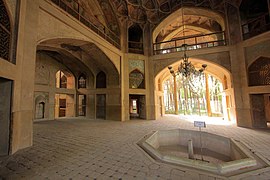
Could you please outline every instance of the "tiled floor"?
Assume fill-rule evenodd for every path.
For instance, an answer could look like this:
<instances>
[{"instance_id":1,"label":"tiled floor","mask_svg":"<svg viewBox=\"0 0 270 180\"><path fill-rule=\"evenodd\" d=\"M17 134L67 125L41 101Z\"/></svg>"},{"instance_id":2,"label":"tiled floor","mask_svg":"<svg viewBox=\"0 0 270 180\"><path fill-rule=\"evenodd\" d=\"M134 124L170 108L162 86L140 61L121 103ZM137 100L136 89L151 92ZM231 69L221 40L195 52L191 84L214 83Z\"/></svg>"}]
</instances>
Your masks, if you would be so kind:
<instances>
[{"instance_id":1,"label":"tiled floor","mask_svg":"<svg viewBox=\"0 0 270 180\"><path fill-rule=\"evenodd\" d=\"M95 121L89 120L69 119L34 123L34 146L17 152L14 156L0 158L0 177L8 179L110 179L177 179L175 180L184 179L200 179L204 180L209 179L224 179L218 176L192 169L163 164L155 161L145 155L143 151L137 147L136 142L146 134L159 129L173 129L177 128L188 129L196 129L191 121L184 120L178 116L170 115L154 121L133 120L125 122L119 122L104 120ZM270 160L270 130L255 130L237 127L224 123L220 125L211 124L211 121L207 121L207 128L202 130L237 139L244 142L251 148L251 150L260 154L265 158ZM270 180L270 169L265 172L257 172L240 178L244 179L261 179Z\"/></svg>"}]
</instances>

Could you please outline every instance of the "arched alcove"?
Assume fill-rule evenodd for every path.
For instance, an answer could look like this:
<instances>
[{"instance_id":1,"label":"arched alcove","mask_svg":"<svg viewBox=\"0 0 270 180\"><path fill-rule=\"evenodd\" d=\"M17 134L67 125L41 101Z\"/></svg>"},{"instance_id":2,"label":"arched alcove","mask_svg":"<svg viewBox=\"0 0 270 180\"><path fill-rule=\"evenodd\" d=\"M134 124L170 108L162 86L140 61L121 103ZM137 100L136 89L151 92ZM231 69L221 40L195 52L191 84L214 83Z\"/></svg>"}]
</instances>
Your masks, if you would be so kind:
<instances>
[{"instance_id":1,"label":"arched alcove","mask_svg":"<svg viewBox=\"0 0 270 180\"><path fill-rule=\"evenodd\" d=\"M82 88L86 88L86 81L87 83L86 75L82 73L79 77L78 80L78 89Z\"/></svg>"},{"instance_id":2,"label":"arched alcove","mask_svg":"<svg viewBox=\"0 0 270 180\"><path fill-rule=\"evenodd\" d=\"M106 88L106 74L102 71L101 71L97 74L96 81L96 88Z\"/></svg>"},{"instance_id":3,"label":"arched alcove","mask_svg":"<svg viewBox=\"0 0 270 180\"><path fill-rule=\"evenodd\" d=\"M143 54L143 31L141 27L137 24L133 24L133 25L129 27L128 32L128 45L129 51L130 53L134 53Z\"/></svg>"},{"instance_id":4,"label":"arched alcove","mask_svg":"<svg viewBox=\"0 0 270 180\"><path fill-rule=\"evenodd\" d=\"M225 23L224 19L222 15L214 11L207 9L196 7L185 7L179 9L172 13L157 25L153 32L152 37L153 43L167 40L171 40L167 38L170 37L175 37L179 31L180 32L183 28L183 24L184 22L185 26L189 26L189 29L197 31L196 34L204 34L210 32L226 31L225 30ZM202 24L206 22L211 22L211 26L205 25L206 24ZM190 36L191 34L187 32L185 33ZM183 20L182 18L181 14L183 14Z\"/></svg>"},{"instance_id":5,"label":"arched alcove","mask_svg":"<svg viewBox=\"0 0 270 180\"><path fill-rule=\"evenodd\" d=\"M137 88L141 89L139 88L143 88L145 87L144 78L144 74L137 69L133 70L131 73L130 71L129 78L129 88L137 89Z\"/></svg>"},{"instance_id":6,"label":"arched alcove","mask_svg":"<svg viewBox=\"0 0 270 180\"><path fill-rule=\"evenodd\" d=\"M40 95L36 97L35 100L35 119L44 119L45 117L45 109L47 101L46 97L42 95Z\"/></svg>"},{"instance_id":7,"label":"arched alcove","mask_svg":"<svg viewBox=\"0 0 270 180\"><path fill-rule=\"evenodd\" d=\"M241 20L242 30L244 40L245 39L247 39L262 33L269 30L270 19L269 16L269 9L268 11L269 6L267 0L259 0L261 1L253 0L242 0L241 4L239 8Z\"/></svg>"},{"instance_id":8,"label":"arched alcove","mask_svg":"<svg viewBox=\"0 0 270 180\"><path fill-rule=\"evenodd\" d=\"M75 79L73 75L70 72L62 70L58 70L60 71L57 71L55 76L56 88L60 88L73 89L75 84L74 83L74 79Z\"/></svg>"}]
</instances>

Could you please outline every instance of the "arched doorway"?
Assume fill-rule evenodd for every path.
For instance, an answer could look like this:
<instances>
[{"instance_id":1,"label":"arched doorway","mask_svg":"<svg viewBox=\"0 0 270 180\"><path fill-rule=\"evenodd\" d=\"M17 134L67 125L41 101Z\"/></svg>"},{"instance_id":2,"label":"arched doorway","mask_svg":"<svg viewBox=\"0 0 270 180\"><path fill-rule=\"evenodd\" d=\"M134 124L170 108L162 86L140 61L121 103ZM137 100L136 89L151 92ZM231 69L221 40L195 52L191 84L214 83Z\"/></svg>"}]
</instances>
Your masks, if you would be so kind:
<instances>
[{"instance_id":1,"label":"arched doorway","mask_svg":"<svg viewBox=\"0 0 270 180\"><path fill-rule=\"evenodd\" d=\"M37 93L37 97L35 99L35 119L42 119L47 118L47 116L45 112L46 112L47 101L48 101L46 97L47 96L49 96L45 93Z\"/></svg>"},{"instance_id":2,"label":"arched doorway","mask_svg":"<svg viewBox=\"0 0 270 180\"><path fill-rule=\"evenodd\" d=\"M36 75L35 86L37 86L39 91L46 92L49 94L49 100L48 104L50 107L44 109L48 111L48 119L54 119L60 117L78 117L96 119L106 119L110 116L110 119L117 120L121 119L121 94L119 68L115 64L116 59L112 60L96 45L92 43L80 40L59 38L60 39L52 39L41 42L38 46L36 68Z\"/></svg>"},{"instance_id":3,"label":"arched doorway","mask_svg":"<svg viewBox=\"0 0 270 180\"><path fill-rule=\"evenodd\" d=\"M174 88L174 79L169 71L167 67L160 71L157 75L155 79L155 86L157 98L156 99L159 107L156 109L162 109L157 114L167 113L189 115L194 115L218 117L223 117L223 119L234 122L235 121L234 117L235 113L233 107L233 103L234 97L231 85L231 75L228 70L221 66L209 61L201 59L190 58L190 62L199 70L203 63L208 65L206 69L202 75L194 77L190 77L189 81L185 81L181 76L176 76L175 80L176 82L176 88ZM173 69L177 70L180 63L179 61L172 64L171 65Z\"/></svg>"}]
</instances>

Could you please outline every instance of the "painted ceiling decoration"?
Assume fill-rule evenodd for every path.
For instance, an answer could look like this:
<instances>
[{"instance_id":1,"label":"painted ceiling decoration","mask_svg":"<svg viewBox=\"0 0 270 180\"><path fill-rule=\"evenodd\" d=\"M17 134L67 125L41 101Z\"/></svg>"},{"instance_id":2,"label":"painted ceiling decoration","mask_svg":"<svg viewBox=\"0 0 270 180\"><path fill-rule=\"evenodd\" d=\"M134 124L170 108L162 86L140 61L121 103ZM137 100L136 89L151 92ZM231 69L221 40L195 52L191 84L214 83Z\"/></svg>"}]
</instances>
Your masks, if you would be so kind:
<instances>
[{"instance_id":1,"label":"painted ceiling decoration","mask_svg":"<svg viewBox=\"0 0 270 180\"><path fill-rule=\"evenodd\" d=\"M171 14L182 7L195 7L208 9L218 13L222 15L225 13L225 3L231 4L235 6L239 6L242 0L62 0L67 4L75 10L79 11L80 15L87 19L100 29L106 29L103 27L107 27L113 34L120 35L120 23L125 20L129 20L129 23L136 23L141 25L150 24L153 28L157 25L163 20ZM206 30L214 26L212 25L217 23L208 18L207 20L203 17L193 18L192 14L188 14L191 16L186 18L186 24L195 25L197 22L201 26L206 26ZM175 22L178 24L172 24L171 27L166 30L166 33L170 33L176 29L178 29L173 27L179 27L179 23Z\"/></svg>"},{"instance_id":2,"label":"painted ceiling decoration","mask_svg":"<svg viewBox=\"0 0 270 180\"><path fill-rule=\"evenodd\" d=\"M120 34L120 32L118 24L117 16L115 14L113 9L112 8L112 7L108 1L109 0L98 0L99 3L102 10L104 14L107 27L114 33L118 35Z\"/></svg>"},{"instance_id":3,"label":"painted ceiling decoration","mask_svg":"<svg viewBox=\"0 0 270 180\"><path fill-rule=\"evenodd\" d=\"M117 17L111 5L108 0L61 0L75 11L79 11L79 14L92 23L98 28L103 30L105 26L106 27L115 34L118 35L120 34Z\"/></svg>"},{"instance_id":4,"label":"painted ceiling decoration","mask_svg":"<svg viewBox=\"0 0 270 180\"><path fill-rule=\"evenodd\" d=\"M224 13L224 2L229 3L238 6L240 0L109 0L113 6L119 18L125 18L137 23L146 23L148 22L152 24L157 24L170 14L182 6L191 6L196 7L207 8L220 13Z\"/></svg>"}]
</instances>

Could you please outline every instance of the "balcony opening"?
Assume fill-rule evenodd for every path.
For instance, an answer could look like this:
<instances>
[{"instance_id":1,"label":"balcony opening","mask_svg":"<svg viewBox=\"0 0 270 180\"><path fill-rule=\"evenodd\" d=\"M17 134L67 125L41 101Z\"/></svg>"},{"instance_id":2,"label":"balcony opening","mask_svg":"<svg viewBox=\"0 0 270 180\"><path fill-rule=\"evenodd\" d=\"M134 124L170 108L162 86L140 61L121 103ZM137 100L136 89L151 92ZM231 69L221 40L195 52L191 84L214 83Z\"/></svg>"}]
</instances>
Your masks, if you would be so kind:
<instances>
[{"instance_id":1,"label":"balcony opening","mask_svg":"<svg viewBox=\"0 0 270 180\"><path fill-rule=\"evenodd\" d=\"M143 31L139 25L137 24L135 24L130 27L129 26L128 33L128 48L130 53L144 54L143 49Z\"/></svg>"},{"instance_id":2,"label":"balcony opening","mask_svg":"<svg viewBox=\"0 0 270 180\"><path fill-rule=\"evenodd\" d=\"M267 0L255 1L257 0L243 0L241 4L239 9L241 18L242 28L243 39L245 40L265 32L270 30L270 22L268 6L269 7Z\"/></svg>"}]
</instances>

